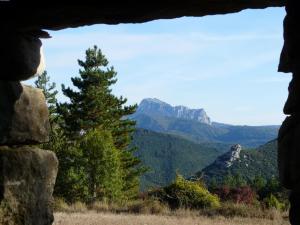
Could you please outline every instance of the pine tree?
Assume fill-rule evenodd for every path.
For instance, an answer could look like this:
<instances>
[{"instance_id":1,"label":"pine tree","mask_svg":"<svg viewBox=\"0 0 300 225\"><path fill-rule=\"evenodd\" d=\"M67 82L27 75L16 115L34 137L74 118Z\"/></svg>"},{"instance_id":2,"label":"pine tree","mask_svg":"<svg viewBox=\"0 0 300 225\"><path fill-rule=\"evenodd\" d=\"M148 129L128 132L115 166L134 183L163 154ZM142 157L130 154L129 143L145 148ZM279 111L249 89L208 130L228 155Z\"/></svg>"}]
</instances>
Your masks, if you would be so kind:
<instances>
[{"instance_id":1,"label":"pine tree","mask_svg":"<svg viewBox=\"0 0 300 225\"><path fill-rule=\"evenodd\" d=\"M42 89L43 92L45 97L49 112L49 118L51 126L56 119L57 117L57 112L56 108L57 100L56 96L58 93L58 91L56 89L55 91L56 85L54 82L50 83L50 77L48 76L46 71L44 71L37 79L35 82L35 87L38 88Z\"/></svg>"},{"instance_id":2,"label":"pine tree","mask_svg":"<svg viewBox=\"0 0 300 225\"><path fill-rule=\"evenodd\" d=\"M122 177L121 163L120 152L115 148L112 137L111 133L107 131L90 130L84 137L80 142L80 147L83 153L83 159L85 159L84 168L87 178L86 184L88 184L89 196L90 197L89 201L93 201L97 200L104 201L106 200L115 202L119 201L123 199L123 194L122 189L124 185Z\"/></svg>"},{"instance_id":3,"label":"pine tree","mask_svg":"<svg viewBox=\"0 0 300 225\"><path fill-rule=\"evenodd\" d=\"M69 202L74 202L78 200L82 200L87 198L87 189L83 183L85 176L83 172L82 161L82 152L77 147L74 142L70 142L66 135L64 131L60 126L60 122L59 116L57 112L57 100L56 96L59 92L55 90L56 86L55 82L50 83L50 79L46 71L40 75L35 82L35 86L43 91L46 101L48 107L49 115L49 119L51 127L49 138L49 142L42 144L40 148L54 151L59 161L59 168L54 191L54 196L62 198Z\"/></svg>"},{"instance_id":4,"label":"pine tree","mask_svg":"<svg viewBox=\"0 0 300 225\"><path fill-rule=\"evenodd\" d=\"M251 185L253 189L257 192L259 192L262 188L266 186L267 182L262 176L258 175L257 176L256 175L252 181Z\"/></svg>"},{"instance_id":5,"label":"pine tree","mask_svg":"<svg viewBox=\"0 0 300 225\"><path fill-rule=\"evenodd\" d=\"M66 103L60 104L58 109L65 121L65 128L70 134L76 136L80 135L80 132L86 132L91 129L100 128L111 129L113 132L114 140L118 147L123 145L127 140L127 133L133 130L134 122L126 119L122 122L123 117L134 113L136 109L136 105L130 106L124 106L128 99L121 97L119 98L113 95L110 86L117 82L116 76L117 74L112 67L108 68L108 61L102 53L95 45L94 48L86 50L86 56L85 61L78 60L79 65L84 69L79 71L80 77L71 78L73 85L80 90L79 91L75 91L62 85L63 94L70 99L70 103Z\"/></svg>"},{"instance_id":6,"label":"pine tree","mask_svg":"<svg viewBox=\"0 0 300 225\"><path fill-rule=\"evenodd\" d=\"M127 197L130 198L137 194L139 186L139 175L145 170L140 167L140 160L133 155L135 149L128 148L135 125L135 122L127 119L127 116L135 112L137 105L125 106L127 99L122 97L118 97L112 94L111 86L117 82L116 73L113 67L108 67L108 61L97 46L91 47L86 52L85 61L78 60L78 63L81 68L79 71L79 77L75 77L71 79L73 84L78 90L73 90L62 85L63 94L69 98L70 102L63 103L58 105L58 111L64 121L64 128L71 139L80 139L82 135L94 129L103 130L111 132L115 147L120 151L121 165L124 183L123 191L126 192Z\"/></svg>"},{"instance_id":7,"label":"pine tree","mask_svg":"<svg viewBox=\"0 0 300 225\"><path fill-rule=\"evenodd\" d=\"M83 156L83 152L78 143L69 140L62 129L58 126L54 131L50 142L45 144L49 145L46 149L54 151L59 161L59 168L56 180L54 191L54 196L57 197L62 198L68 202L85 201L89 198L88 188L86 184L86 175L84 165L85 167L85 161Z\"/></svg>"}]
</instances>

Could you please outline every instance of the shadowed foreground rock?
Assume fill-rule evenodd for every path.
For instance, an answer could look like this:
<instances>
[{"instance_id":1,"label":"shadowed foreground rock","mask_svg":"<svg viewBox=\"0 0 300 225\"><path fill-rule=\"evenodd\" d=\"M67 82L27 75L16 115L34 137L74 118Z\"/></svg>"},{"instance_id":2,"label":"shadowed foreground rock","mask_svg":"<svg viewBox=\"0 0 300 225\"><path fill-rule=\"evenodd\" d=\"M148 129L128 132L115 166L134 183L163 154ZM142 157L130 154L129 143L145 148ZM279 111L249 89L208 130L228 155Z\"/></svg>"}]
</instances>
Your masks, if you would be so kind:
<instances>
[{"instance_id":1,"label":"shadowed foreground rock","mask_svg":"<svg viewBox=\"0 0 300 225\"><path fill-rule=\"evenodd\" d=\"M58 162L54 153L34 147L28 146L21 147L20 145L36 144L48 141L49 127L49 115L48 110L42 90L21 84L20 82L12 82L0 81L0 225L49 225L53 223L52 200L52 195L58 168ZM9 146L20 146L18 147L7 147Z\"/></svg>"},{"instance_id":2,"label":"shadowed foreground rock","mask_svg":"<svg viewBox=\"0 0 300 225\"><path fill-rule=\"evenodd\" d=\"M35 34L13 31L8 31L7 35L0 35L0 42L4 43L0 48L1 50L0 57L2 68L0 78L1 76L1 80L12 80L16 81L29 79L29 78L38 73L41 72L39 66L41 63L43 64L43 59L41 53L42 49L41 48L42 43L40 39L43 33ZM44 67L42 64L41 67Z\"/></svg>"},{"instance_id":3,"label":"shadowed foreground rock","mask_svg":"<svg viewBox=\"0 0 300 225\"><path fill-rule=\"evenodd\" d=\"M52 195L58 167L58 162L54 153L49 151L43 150L33 147L25 147L13 148L2 146L0 149L0 222L1 225L46 225L52 224L53 220L52 203Z\"/></svg>"},{"instance_id":4,"label":"shadowed foreground rock","mask_svg":"<svg viewBox=\"0 0 300 225\"><path fill-rule=\"evenodd\" d=\"M20 82L10 82L0 81L0 145L12 145L29 144L42 143L48 141L49 129L50 129L49 120L49 114L42 90L28 86L20 84Z\"/></svg>"},{"instance_id":5,"label":"shadowed foreground rock","mask_svg":"<svg viewBox=\"0 0 300 225\"><path fill-rule=\"evenodd\" d=\"M289 95L284 107L284 112L287 116L280 129L278 137L278 161L279 173L282 184L287 188L291 190L290 201L291 205L290 210L290 221L292 225L300 225L300 88L300 34L300 28L299 24L300 18L300 8L299 1L293 0L286 0L286 16L284 20L284 44L280 60L279 71L284 72L292 72L293 77L288 88L289 92Z\"/></svg>"},{"instance_id":6,"label":"shadowed foreground rock","mask_svg":"<svg viewBox=\"0 0 300 225\"><path fill-rule=\"evenodd\" d=\"M25 80L36 73L41 62L40 45L40 38L49 37L41 30L46 29L56 30L71 27L101 23L112 24L134 22L143 22L156 19L173 18L184 16L200 16L236 12L249 8L262 8L272 6L281 6L285 5L287 14L284 21L284 44L280 59L279 72L293 72L293 80L289 88L289 97L284 111L288 116L281 129L278 140L279 152L279 166L281 180L286 187L292 189L291 202L291 211L290 220L293 225L300 225L300 178L299 174L300 166L300 96L299 91L300 83L299 78L300 74L300 28L299 24L300 14L299 0L236 0L232 1L226 0L189 0L183 1L179 0L143 1L92 1L88 0L70 4L66 1L46 1L41 4L32 4L34 1L8 0L0 2L0 25L1 29L0 46L0 64L2 71L0 75L0 80ZM19 111L13 108L7 107L7 99L14 97L0 87L0 144L26 144L31 141L41 141L31 138L39 136L31 134L30 126L40 123L31 119L27 120L25 112L23 120L15 115L22 115L23 110L27 111L28 102L24 100ZM10 166L13 172L19 168L26 169L25 165L31 165L34 161L28 151L29 156L21 155L25 158L14 159L16 154L12 151ZM33 177L36 172L46 170L43 163L39 169L26 171L25 180ZM32 215L32 219L46 217L40 210L35 212L28 210L26 215ZM30 191L32 200L39 197L39 193ZM5 179L9 177L10 171L1 169L1 173L5 174ZM29 210L32 202L23 200L29 205L21 205ZM25 190L24 199L30 199L26 187ZM37 182L42 178L42 173L36 177ZM37 190L41 190L38 183L34 184ZM25 224L48 224L34 222ZM9 185L1 188L10 190ZM17 204L16 211L22 212ZM21 139L14 143L14 140L18 139L18 134ZM19 190L18 197L23 193ZM10 193L1 190L0 193ZM13 120L18 117L21 121ZM3 150L3 154L9 150ZM35 110L26 112L36 112ZM9 167L7 162L5 167ZM16 128L15 132L12 128Z\"/></svg>"}]
</instances>

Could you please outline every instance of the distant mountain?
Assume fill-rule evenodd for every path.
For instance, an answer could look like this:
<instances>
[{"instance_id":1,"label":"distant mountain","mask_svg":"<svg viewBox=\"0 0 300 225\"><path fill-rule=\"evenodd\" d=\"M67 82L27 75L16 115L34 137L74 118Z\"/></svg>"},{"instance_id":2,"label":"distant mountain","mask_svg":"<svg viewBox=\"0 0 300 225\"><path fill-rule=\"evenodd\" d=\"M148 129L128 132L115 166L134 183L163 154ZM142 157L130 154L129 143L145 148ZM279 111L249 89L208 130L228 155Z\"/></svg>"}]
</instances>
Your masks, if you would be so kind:
<instances>
[{"instance_id":1,"label":"distant mountain","mask_svg":"<svg viewBox=\"0 0 300 225\"><path fill-rule=\"evenodd\" d=\"M157 99L143 99L139 106L136 113L129 117L137 121L137 127L159 132L174 134L198 143L207 142L220 142L232 144L239 143L244 147L256 147L269 141L277 137L279 126L237 126L226 124L212 122L203 109L190 109L184 106L176 106L174 107Z\"/></svg>"},{"instance_id":2,"label":"distant mountain","mask_svg":"<svg viewBox=\"0 0 300 225\"><path fill-rule=\"evenodd\" d=\"M233 165L234 162L240 159L240 154L242 149L241 145L237 144L231 147L229 151L218 157L211 166L219 168L223 170L225 170ZM209 169L208 170L209 172Z\"/></svg>"},{"instance_id":3,"label":"distant mountain","mask_svg":"<svg viewBox=\"0 0 300 225\"><path fill-rule=\"evenodd\" d=\"M230 175L239 175L246 180L250 180L257 176L261 176L267 179L277 175L277 141L273 140L253 150L242 150L240 145L235 145L231 147L230 151L218 157L213 163L197 173L195 177L202 177L209 183L213 179L218 182L222 181L225 176Z\"/></svg>"},{"instance_id":4,"label":"distant mountain","mask_svg":"<svg viewBox=\"0 0 300 225\"><path fill-rule=\"evenodd\" d=\"M155 116L160 116L174 118L182 119L191 120L206 124L211 124L210 118L209 118L204 110L205 109L191 109L187 107L183 106L171 106L171 105L160 100L155 98L145 98L147 99L143 99L139 105L137 112L139 114L143 114Z\"/></svg>"},{"instance_id":5,"label":"distant mountain","mask_svg":"<svg viewBox=\"0 0 300 225\"><path fill-rule=\"evenodd\" d=\"M227 151L230 145L215 143L204 143L198 144L175 135L165 134L142 129L137 129L133 137L132 146L136 146L139 150L135 153L142 161L144 165L150 168L150 171L145 174L141 179L141 189L145 190L151 187L165 186L173 180L177 171L187 177L192 175L211 163L220 155Z\"/></svg>"}]
</instances>

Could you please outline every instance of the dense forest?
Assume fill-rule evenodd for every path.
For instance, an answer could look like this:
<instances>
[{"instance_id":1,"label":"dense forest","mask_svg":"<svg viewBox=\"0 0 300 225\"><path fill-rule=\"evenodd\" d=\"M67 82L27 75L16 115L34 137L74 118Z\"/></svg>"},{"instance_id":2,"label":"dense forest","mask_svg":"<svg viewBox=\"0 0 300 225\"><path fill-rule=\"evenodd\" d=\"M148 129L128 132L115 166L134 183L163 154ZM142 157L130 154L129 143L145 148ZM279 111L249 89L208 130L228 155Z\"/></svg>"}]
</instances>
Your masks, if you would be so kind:
<instances>
[{"instance_id":1,"label":"dense forest","mask_svg":"<svg viewBox=\"0 0 300 225\"><path fill-rule=\"evenodd\" d=\"M212 163L217 157L230 149L230 144L218 143L203 143L199 144L175 135L160 133L138 128L134 133L131 145L137 147L138 149L135 154L149 169L141 178L141 190L144 191L152 187L161 187L170 184L174 179L177 171L185 177L189 177L200 170Z\"/></svg>"}]
</instances>

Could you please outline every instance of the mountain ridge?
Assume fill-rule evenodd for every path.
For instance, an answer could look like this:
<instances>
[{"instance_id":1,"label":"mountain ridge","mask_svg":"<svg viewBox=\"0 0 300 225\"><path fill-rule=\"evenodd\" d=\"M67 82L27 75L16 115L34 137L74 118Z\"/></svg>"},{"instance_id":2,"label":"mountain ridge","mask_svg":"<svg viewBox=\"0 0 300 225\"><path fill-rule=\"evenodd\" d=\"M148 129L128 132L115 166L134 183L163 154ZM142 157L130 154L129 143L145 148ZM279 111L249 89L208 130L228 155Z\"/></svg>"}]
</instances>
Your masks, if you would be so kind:
<instances>
[{"instance_id":1,"label":"mountain ridge","mask_svg":"<svg viewBox=\"0 0 300 225\"><path fill-rule=\"evenodd\" d=\"M147 114L154 115L158 114L162 116L181 119L194 120L203 123L207 124L211 124L211 120L210 119L203 108L196 109L192 109L188 107L181 105L173 106L156 98L146 98L141 101L137 110L137 113L142 113Z\"/></svg>"},{"instance_id":2,"label":"mountain ridge","mask_svg":"<svg viewBox=\"0 0 300 225\"><path fill-rule=\"evenodd\" d=\"M136 112L129 117L137 122L137 127L157 132L172 134L178 135L182 137L197 143L208 142L220 142L232 144L238 143L245 147L257 147L277 137L277 134L279 129L279 125L256 126L242 125L233 125L215 122L211 122L211 120L206 113L204 109L190 109L186 107L189 110L198 110L196 116L193 117L192 111L190 111L183 116L175 113L178 113L173 106L158 99L147 98L147 99L142 100ZM201 121L199 118L200 115L204 115ZM179 107L185 107L184 105ZM199 119L192 119L197 118Z\"/></svg>"}]
</instances>

